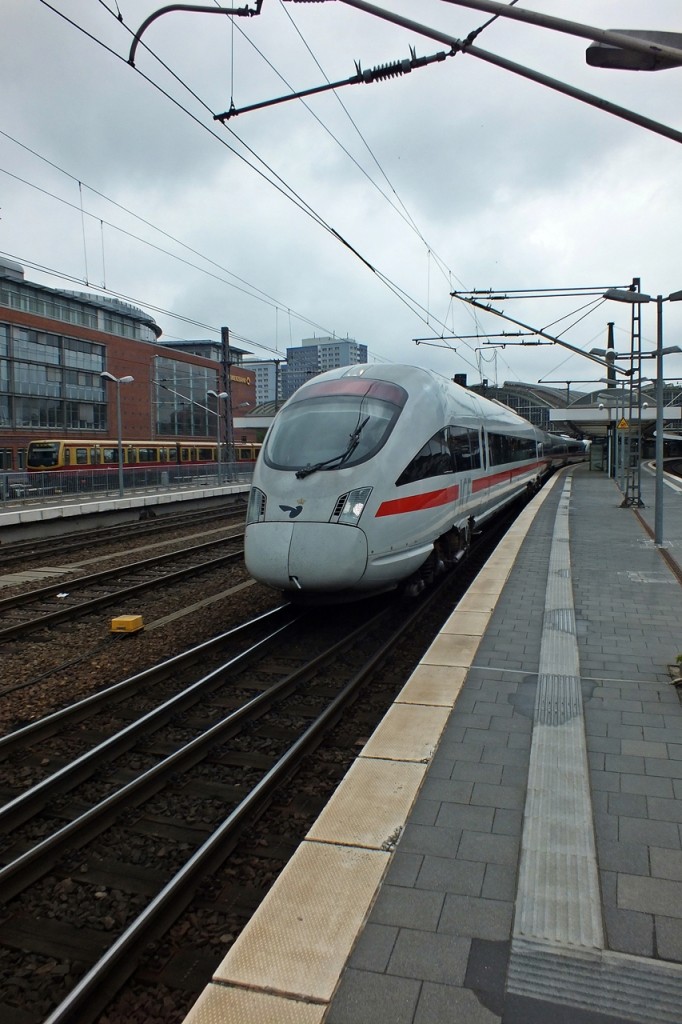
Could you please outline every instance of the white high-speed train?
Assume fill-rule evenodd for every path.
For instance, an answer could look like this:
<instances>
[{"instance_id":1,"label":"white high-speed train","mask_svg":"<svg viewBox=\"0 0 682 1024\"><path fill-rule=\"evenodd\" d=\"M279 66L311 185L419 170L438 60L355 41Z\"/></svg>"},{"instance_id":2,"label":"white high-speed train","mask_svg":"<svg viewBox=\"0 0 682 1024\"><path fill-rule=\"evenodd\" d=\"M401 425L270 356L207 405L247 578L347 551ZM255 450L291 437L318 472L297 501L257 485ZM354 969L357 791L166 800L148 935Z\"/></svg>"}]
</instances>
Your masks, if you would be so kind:
<instances>
[{"instance_id":1,"label":"white high-speed train","mask_svg":"<svg viewBox=\"0 0 682 1024\"><path fill-rule=\"evenodd\" d=\"M473 529L519 496L536 492L546 474L556 465L585 454L583 444L539 430L504 405L485 399L433 372L412 365L357 365L330 370L306 383L284 404L272 423L256 465L249 501L245 539L246 567L255 579L312 602L325 594L340 598L358 597L403 585L409 593L418 593L440 568L456 563L467 551Z\"/></svg>"}]
</instances>

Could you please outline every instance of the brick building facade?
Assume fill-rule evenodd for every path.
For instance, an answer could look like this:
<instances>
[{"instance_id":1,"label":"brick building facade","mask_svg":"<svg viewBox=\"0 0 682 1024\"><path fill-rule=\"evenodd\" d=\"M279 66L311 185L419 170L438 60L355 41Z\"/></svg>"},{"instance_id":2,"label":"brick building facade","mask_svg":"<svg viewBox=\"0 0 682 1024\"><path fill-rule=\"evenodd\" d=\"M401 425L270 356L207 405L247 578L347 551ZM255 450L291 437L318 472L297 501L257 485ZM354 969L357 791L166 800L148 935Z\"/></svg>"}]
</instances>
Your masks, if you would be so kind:
<instances>
[{"instance_id":1,"label":"brick building facade","mask_svg":"<svg viewBox=\"0 0 682 1024\"><path fill-rule=\"evenodd\" d=\"M232 417L255 405L255 377L240 366L243 352L231 348L223 361L168 346L159 341L162 332L152 317L132 305L93 294L52 289L26 280L21 265L0 259L0 470L24 469L27 445L32 440L68 437L111 441L117 436L116 391L120 389L122 438L126 440L215 440L217 432L216 401L207 392L227 392L230 400L221 402L220 415L224 421L231 403ZM117 378L134 377L132 382L117 386L100 375L105 371ZM256 440L255 432L240 429L235 439Z\"/></svg>"}]
</instances>

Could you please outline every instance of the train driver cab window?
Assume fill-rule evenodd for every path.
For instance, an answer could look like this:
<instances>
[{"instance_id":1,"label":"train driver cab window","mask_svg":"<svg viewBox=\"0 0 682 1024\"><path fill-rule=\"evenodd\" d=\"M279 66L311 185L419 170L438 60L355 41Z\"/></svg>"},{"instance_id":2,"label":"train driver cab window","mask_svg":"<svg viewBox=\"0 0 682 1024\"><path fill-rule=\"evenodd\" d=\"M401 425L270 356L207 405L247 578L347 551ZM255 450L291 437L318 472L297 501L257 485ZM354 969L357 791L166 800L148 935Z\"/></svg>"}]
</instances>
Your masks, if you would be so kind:
<instances>
[{"instance_id":1,"label":"train driver cab window","mask_svg":"<svg viewBox=\"0 0 682 1024\"><path fill-rule=\"evenodd\" d=\"M410 462L396 481L396 487L423 479L439 476L454 471L452 458L448 440L448 428L443 428L430 439Z\"/></svg>"},{"instance_id":2,"label":"train driver cab window","mask_svg":"<svg viewBox=\"0 0 682 1024\"><path fill-rule=\"evenodd\" d=\"M365 379L359 376L341 378L308 385L300 389L281 410L268 434L264 452L265 461L271 468L298 471L303 477L315 471L332 471L356 465L374 456L385 444L407 398L404 388L389 382Z\"/></svg>"},{"instance_id":3,"label":"train driver cab window","mask_svg":"<svg viewBox=\"0 0 682 1024\"><path fill-rule=\"evenodd\" d=\"M39 468L53 467L59 465L59 442L30 442L28 452L27 466L34 469ZM68 448L65 448L65 455L68 455ZM68 463L68 458L64 460Z\"/></svg>"}]
</instances>

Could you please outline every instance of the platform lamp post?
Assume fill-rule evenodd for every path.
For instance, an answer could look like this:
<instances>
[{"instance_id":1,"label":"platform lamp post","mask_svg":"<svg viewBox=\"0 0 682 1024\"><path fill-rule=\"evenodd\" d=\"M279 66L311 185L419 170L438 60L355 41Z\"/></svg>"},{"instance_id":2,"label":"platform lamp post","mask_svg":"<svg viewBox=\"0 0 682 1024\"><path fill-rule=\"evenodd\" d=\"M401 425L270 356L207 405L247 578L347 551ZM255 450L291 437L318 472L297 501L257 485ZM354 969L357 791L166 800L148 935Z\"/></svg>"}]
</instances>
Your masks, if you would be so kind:
<instances>
[{"instance_id":1,"label":"platform lamp post","mask_svg":"<svg viewBox=\"0 0 682 1024\"><path fill-rule=\"evenodd\" d=\"M656 358L656 430L655 453L655 507L654 542L657 547L663 547L663 500L664 490L663 467L664 446L663 429L664 387L663 356L682 351L678 345L663 347L663 303L667 301L682 301L682 290L672 292L668 296L658 295L654 297L640 292L617 289L608 289L604 294L605 298L630 304L656 302L657 312L656 348L653 352L641 354L643 358Z\"/></svg>"},{"instance_id":2,"label":"platform lamp post","mask_svg":"<svg viewBox=\"0 0 682 1024\"><path fill-rule=\"evenodd\" d=\"M214 390L208 390L207 396L216 399L217 437L217 479L219 487L222 483L222 461L221 454L222 434L221 427L222 419L220 409L220 401L228 398L227 392L218 392Z\"/></svg>"},{"instance_id":3,"label":"platform lamp post","mask_svg":"<svg viewBox=\"0 0 682 1024\"><path fill-rule=\"evenodd\" d=\"M123 498L124 492L123 461L122 436L122 426L120 396L120 385L134 382L134 377L129 375L118 378L107 371L104 371L99 374L101 378L109 380L116 384L117 424L118 460L118 470L119 496Z\"/></svg>"}]
</instances>

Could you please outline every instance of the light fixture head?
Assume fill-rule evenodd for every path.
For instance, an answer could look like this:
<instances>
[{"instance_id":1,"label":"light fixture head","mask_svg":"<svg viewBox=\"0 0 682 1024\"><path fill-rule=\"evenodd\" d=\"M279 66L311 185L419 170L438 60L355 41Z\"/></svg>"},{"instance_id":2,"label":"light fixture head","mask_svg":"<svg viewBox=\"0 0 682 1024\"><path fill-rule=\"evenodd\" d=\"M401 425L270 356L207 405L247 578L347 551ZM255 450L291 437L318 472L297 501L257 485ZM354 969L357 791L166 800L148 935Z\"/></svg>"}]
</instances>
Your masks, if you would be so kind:
<instances>
[{"instance_id":1,"label":"light fixture head","mask_svg":"<svg viewBox=\"0 0 682 1024\"><path fill-rule=\"evenodd\" d=\"M603 298L630 304L634 304L647 303L653 300L650 295L630 290L614 288L609 288L603 294Z\"/></svg>"}]
</instances>

